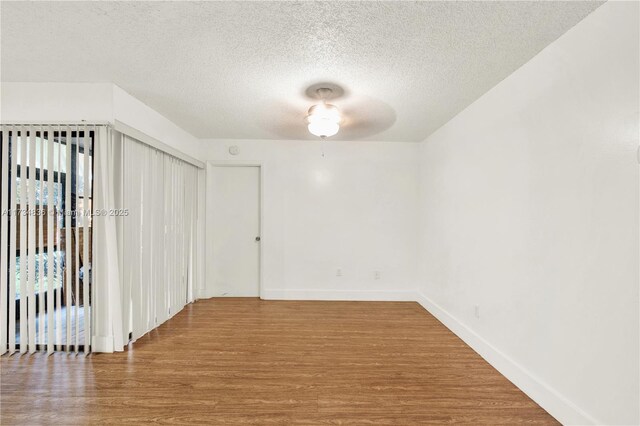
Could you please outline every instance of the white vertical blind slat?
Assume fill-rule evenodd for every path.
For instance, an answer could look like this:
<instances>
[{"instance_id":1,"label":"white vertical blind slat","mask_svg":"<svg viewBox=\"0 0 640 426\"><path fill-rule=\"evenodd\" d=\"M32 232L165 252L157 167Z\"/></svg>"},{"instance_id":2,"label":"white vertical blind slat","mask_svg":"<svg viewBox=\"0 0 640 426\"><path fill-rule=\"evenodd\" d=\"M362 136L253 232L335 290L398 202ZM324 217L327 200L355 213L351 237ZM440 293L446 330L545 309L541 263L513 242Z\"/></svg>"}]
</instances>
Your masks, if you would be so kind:
<instances>
[{"instance_id":1,"label":"white vertical blind slat","mask_svg":"<svg viewBox=\"0 0 640 426\"><path fill-rule=\"evenodd\" d=\"M179 259L179 237L176 232L176 226L179 219L179 212L176 208L179 184L179 177L177 171L177 162L172 159L171 164L172 162L171 209L172 213L171 228L171 233L172 243L171 247L173 259ZM178 273L180 261L176 262L174 261L171 266L172 272L171 300L170 303L170 317L174 316L176 312L176 299L177 293L180 283Z\"/></svg>"},{"instance_id":2,"label":"white vertical blind slat","mask_svg":"<svg viewBox=\"0 0 640 426\"><path fill-rule=\"evenodd\" d=\"M173 207L174 185L174 165L172 159L167 157L168 169L168 176L167 207L168 213L167 217L169 218L167 225L168 249L168 259L174 259L174 249L175 247L173 229L173 221L175 220ZM172 314L173 294L175 282L174 269L174 263L169 261L167 263L169 280L168 285L168 294L166 310L167 310L167 318L170 318Z\"/></svg>"},{"instance_id":3,"label":"white vertical blind slat","mask_svg":"<svg viewBox=\"0 0 640 426\"><path fill-rule=\"evenodd\" d=\"M177 257L181 261L177 264L176 273L176 278L177 282L175 295L174 314L182 308L184 299L183 292L184 276L183 278L184 266L184 247L183 243L184 237L183 229L184 209L177 207L182 204L183 200L184 191L177 190L175 200L176 212L177 220L174 231L176 236L176 243ZM183 171L181 165L176 162L176 177L179 188L183 188Z\"/></svg>"},{"instance_id":4,"label":"white vertical blind slat","mask_svg":"<svg viewBox=\"0 0 640 426\"><path fill-rule=\"evenodd\" d=\"M54 352L54 312L55 308L54 303L55 284L54 267L55 260L54 257L54 216L55 211L54 196L54 187L53 183L54 177L54 152L53 127L47 128L47 136L46 140L47 146L47 156L46 160L47 164L46 180L47 188L47 214L45 219L47 222L47 272L46 276L47 288L47 322L48 326L47 333L47 353L50 354ZM44 165L44 158L40 163Z\"/></svg>"},{"instance_id":5,"label":"white vertical blind slat","mask_svg":"<svg viewBox=\"0 0 640 426\"><path fill-rule=\"evenodd\" d=\"M36 146L35 135L33 127L29 127L27 135L28 155L29 159L27 171L28 175L28 207L29 211L27 223L28 238L27 265L27 299L28 349L30 353L34 353L36 349L36 304L35 295L36 273L35 269L36 265L36 219L35 215L36 203L35 173L36 155Z\"/></svg>"},{"instance_id":6,"label":"white vertical blind slat","mask_svg":"<svg viewBox=\"0 0 640 426\"><path fill-rule=\"evenodd\" d=\"M16 349L16 329L15 318L16 314L15 310L16 286L16 240L17 234L16 230L17 220L17 199L16 195L17 189L17 179L16 172L17 166L18 144L15 128L9 128L11 136L11 183L10 206L12 210L10 217L9 254L9 327L8 331L9 349L9 353L13 354Z\"/></svg>"},{"instance_id":7,"label":"white vertical blind slat","mask_svg":"<svg viewBox=\"0 0 640 426\"><path fill-rule=\"evenodd\" d=\"M167 207L168 213L167 217L169 218L167 225L168 249L168 259L174 259L174 246L175 248L173 231L174 211L173 206L174 184L174 165L172 159L167 157L168 171L168 176ZM169 279L168 284L168 295L166 308L167 314L167 318L171 318L172 311L171 311L173 300L173 286L175 285L174 266L173 262L167 261L168 271L168 275Z\"/></svg>"},{"instance_id":8,"label":"white vertical blind slat","mask_svg":"<svg viewBox=\"0 0 640 426\"><path fill-rule=\"evenodd\" d=\"M21 126L19 131L20 155L20 169L21 171L19 189L20 197L19 201L20 210L16 213L20 215L20 241L19 245L20 271L20 279L18 283L18 289L20 296L19 308L20 322L20 337L19 341L21 353L26 353L28 344L27 309L27 274L26 270L27 240L27 215L24 213L28 210L27 195L27 175L26 171L27 161L27 149L26 130L24 126Z\"/></svg>"},{"instance_id":9,"label":"white vertical blind slat","mask_svg":"<svg viewBox=\"0 0 640 426\"><path fill-rule=\"evenodd\" d=\"M38 180L40 184L40 190L38 195L36 186L37 197L36 202L38 213L36 217L37 225L37 250L38 254L36 258L37 266L38 296L37 319L38 329L37 344L42 345L46 343L45 334L45 330L46 322L44 317L45 311L45 293L44 270L44 229L43 224L46 218L43 216L44 202L43 198L44 188L43 181L44 159L44 137L41 129L39 133L40 137L36 139L35 143L36 149L36 159L39 154L40 162L39 167L36 163L36 172L38 168L40 175ZM39 139L39 144L36 143Z\"/></svg>"},{"instance_id":10,"label":"white vertical blind slat","mask_svg":"<svg viewBox=\"0 0 640 426\"><path fill-rule=\"evenodd\" d=\"M78 214L79 182L79 171L80 167L79 156L79 144L81 143L80 132L80 128L76 126L75 131L76 136L75 153L75 164L73 164L75 176L76 176L75 183L73 190L73 199L75 211L74 210L75 216L73 227L75 237L73 243L74 250L75 278L74 305L74 320L75 324L74 337L74 352L79 353L80 337L80 299L79 301L80 289L79 276L80 268L79 239L80 239L78 222L80 218Z\"/></svg>"},{"instance_id":11,"label":"white vertical blind slat","mask_svg":"<svg viewBox=\"0 0 640 426\"><path fill-rule=\"evenodd\" d=\"M0 225L0 275L0 343L0 354L5 354L8 350L8 341L7 330L5 326L5 321L8 315L7 311L8 279L8 253L7 248L8 244L9 218L10 212L8 208L9 201L8 197L9 179L9 137L7 134L6 129L2 128L0 136L1 138L0 142L2 150L1 178L2 184L0 203L0 210L2 213L0 217L1 222Z\"/></svg>"},{"instance_id":12,"label":"white vertical blind slat","mask_svg":"<svg viewBox=\"0 0 640 426\"><path fill-rule=\"evenodd\" d=\"M146 310L146 327L147 332L156 327L154 292L153 286L155 284L152 279L152 271L154 266L152 260L152 249L154 244L153 233L149 232L144 232L145 246L143 251L144 257L144 272L146 292L147 309ZM145 164L145 202L144 209L145 221L148 227L152 229L154 218L154 214L153 210L155 206L153 202L154 188L153 183L152 156L148 154L144 160Z\"/></svg>"},{"instance_id":13,"label":"white vertical blind slat","mask_svg":"<svg viewBox=\"0 0 640 426\"><path fill-rule=\"evenodd\" d=\"M129 215L127 219L122 222L122 248L120 260L122 260L122 271L123 280L121 297L122 301L121 305L123 314L123 338L128 341L128 336L133 333L132 324L131 305L133 297L130 283L132 271L131 273L132 261L124 262L125 254L129 254L130 230L131 222L133 221L132 210L132 206L129 206L129 195L131 191L129 160L130 150L128 146L128 140L124 135L120 135L121 144L122 178L122 182L127 182L126 191L124 184L120 187L122 198L122 205L129 207Z\"/></svg>"},{"instance_id":14,"label":"white vertical blind slat","mask_svg":"<svg viewBox=\"0 0 640 426\"><path fill-rule=\"evenodd\" d=\"M187 236L188 234L186 245L187 254L186 255L186 268L185 297L185 304L187 304L191 293L192 271L193 247L193 243L195 239L192 232L193 218L193 211L196 210L193 196L193 192L189 192L189 196L188 201L190 205L194 205L194 209L188 214L188 225L186 230ZM188 181L192 191L196 188L192 179L192 175L190 172L188 176Z\"/></svg>"},{"instance_id":15,"label":"white vertical blind slat","mask_svg":"<svg viewBox=\"0 0 640 426\"><path fill-rule=\"evenodd\" d=\"M90 300L94 300L93 295L93 284L94 278L92 257L93 249L93 237L94 227L93 210L95 207L93 191L94 191L93 180L94 177L93 172L94 146L99 140L99 129L93 126L93 137L91 141L90 149L91 157L88 157L85 172L90 178L87 183L88 189L87 197L91 197L89 222L90 226L87 242L87 247L88 253L86 257L90 266L89 277L90 288L87 292L87 302L86 307L87 313L85 321L85 354L91 351L92 328L92 322L93 312Z\"/></svg>"},{"instance_id":16,"label":"white vertical blind slat","mask_svg":"<svg viewBox=\"0 0 640 426\"><path fill-rule=\"evenodd\" d=\"M180 239L177 230L178 221L180 218L180 210L176 208L179 196L178 192L178 188L180 184L180 180L178 172L178 166L177 162L173 161L173 180L174 182L172 194L172 208L174 219L172 222L173 250L175 259L180 259ZM173 286L172 297L171 316L173 316L177 310L177 296L180 285L180 279L179 274L180 266L180 262L175 262L173 266L174 285Z\"/></svg>"},{"instance_id":17,"label":"white vertical blind slat","mask_svg":"<svg viewBox=\"0 0 640 426\"><path fill-rule=\"evenodd\" d=\"M148 247L146 251L146 273L149 278L149 289L148 298L149 312L147 328L150 330L156 327L157 322L155 301L156 285L153 275L154 264L153 257L153 247L158 243L153 232L147 233ZM148 185L148 204L147 209L148 225L149 229L153 229L156 218L154 213L155 207L155 196L156 190L155 181L151 178ZM146 178L147 179L154 174L154 153L147 156L146 161L147 163Z\"/></svg>"},{"instance_id":18,"label":"white vertical blind slat","mask_svg":"<svg viewBox=\"0 0 640 426\"><path fill-rule=\"evenodd\" d=\"M177 196L179 181L177 174L177 162L172 160L172 191L171 203L172 219L171 224L172 246L172 259L179 259L179 253L178 236L176 232L176 222L179 216L176 208ZM171 294L172 298L170 308L171 318L176 313L176 301L177 289L179 285L179 279L178 274L179 262L174 261L171 265L172 271L172 290Z\"/></svg>"},{"instance_id":19,"label":"white vertical blind slat","mask_svg":"<svg viewBox=\"0 0 640 426\"><path fill-rule=\"evenodd\" d=\"M85 354L89 352L90 345L89 322L90 317L89 306L90 259L89 254L90 237L89 232L90 210L89 199L91 194L90 190L89 177L90 164L89 160L90 154L91 138L88 127L84 132L84 153L83 158L84 162L83 173L83 210L82 214L83 224L83 299L84 325L84 350Z\"/></svg>"},{"instance_id":20,"label":"white vertical blind slat","mask_svg":"<svg viewBox=\"0 0 640 426\"><path fill-rule=\"evenodd\" d=\"M54 279L56 283L55 285L57 289L56 293L55 310L55 340L57 344L57 350L60 350L62 345L62 291L64 283L64 278L62 270L61 251L61 231L59 227L59 216L54 217L55 241L55 248L57 251L58 260L57 267L54 271L55 272ZM62 184L62 160L61 127L58 126L57 156L54 160L55 164L55 170L57 173L54 177L54 184L61 188ZM60 193L58 200L55 204L59 215L62 210L62 197ZM54 135L51 140L55 143Z\"/></svg>"},{"instance_id":21,"label":"white vertical blind slat","mask_svg":"<svg viewBox=\"0 0 640 426\"><path fill-rule=\"evenodd\" d=\"M72 341L72 299L71 295L73 286L72 279L72 273L74 264L73 260L72 241L71 227L72 218L69 213L72 207L71 200L72 191L71 180L71 126L66 129L65 142L66 142L65 149L66 153L65 172L65 205L64 209L65 251L65 271L66 275L65 290L65 299L66 345L67 352L71 351Z\"/></svg>"},{"instance_id":22,"label":"white vertical blind slat","mask_svg":"<svg viewBox=\"0 0 640 426\"><path fill-rule=\"evenodd\" d=\"M191 238L190 231L190 214L191 210L183 212L183 218L184 222L182 227L183 231L183 285L181 291L181 307L185 306L187 302L188 286L189 273L190 249L189 251ZM188 191L183 191L183 203L186 205L193 205ZM185 166L183 173L183 183L186 189L188 181L188 176L189 170Z\"/></svg>"},{"instance_id":23,"label":"white vertical blind slat","mask_svg":"<svg viewBox=\"0 0 640 426\"><path fill-rule=\"evenodd\" d=\"M91 351L103 352L122 351L126 343L124 338L126 334L128 340L129 331L123 320L124 308L122 295L124 288L125 277L121 267L122 239L124 235L122 218L111 215L96 214L92 219L93 245L96 249L93 254L92 264L91 305L88 325L91 330ZM100 127L94 139L93 154L94 169L93 208L97 211L109 211L122 205L121 192L118 188L122 185L121 166L122 155L120 135L107 127Z\"/></svg>"},{"instance_id":24,"label":"white vertical blind slat","mask_svg":"<svg viewBox=\"0 0 640 426\"><path fill-rule=\"evenodd\" d=\"M142 225L140 214L140 204L141 190L138 177L140 170L137 164L139 158L138 154L137 145L133 143L126 137L124 146L125 152L125 182L128 183L125 190L125 195L126 205L130 210L129 220L125 222L125 258L129 260L125 265L127 273L126 279L131 293L131 326L132 340L136 340L145 333L141 326L141 319L143 306L142 289L140 277L139 255L140 253L140 230Z\"/></svg>"},{"instance_id":25,"label":"white vertical blind slat","mask_svg":"<svg viewBox=\"0 0 640 426\"><path fill-rule=\"evenodd\" d=\"M152 225L151 231L155 236L157 242L155 245L152 253L153 257L153 263L157 265L165 265L164 258L165 237L164 228L165 219L164 204L164 177L165 169L164 158L162 154L158 152L154 152L152 156L156 173L154 193L154 204L156 207L156 212L155 219ZM164 304L165 284L167 280L163 268L155 269L154 274L155 293L154 299L156 326L165 320L165 315L163 311Z\"/></svg>"},{"instance_id":26,"label":"white vertical blind slat","mask_svg":"<svg viewBox=\"0 0 640 426\"><path fill-rule=\"evenodd\" d=\"M137 317L139 313L133 310L132 305L140 306L138 294L139 287L134 287L135 275L135 230L138 227L137 208L136 204L130 204L134 196L138 193L133 166L133 157L135 153L127 137L123 137L124 164L124 182L128 182L124 190L124 205L128 207L130 212L128 220L124 221L124 256L128 261L123 263L125 275L125 281L131 301L128 311L129 317L129 329L134 342L138 337L138 322Z\"/></svg>"},{"instance_id":27,"label":"white vertical blind slat","mask_svg":"<svg viewBox=\"0 0 640 426\"><path fill-rule=\"evenodd\" d=\"M201 275L201 268L204 263L202 260L204 250L200 250L200 242L204 241L203 236L204 232L200 232L200 224L203 223L205 215L200 213L204 206L204 198L200 198L200 194L204 189L200 179L205 176L203 170L192 169L194 188L193 194L194 198L193 227L194 240L193 243L193 284L191 289L191 293L189 297L189 302L196 300L199 294L199 288L204 284Z\"/></svg>"},{"instance_id":28,"label":"white vertical blind slat","mask_svg":"<svg viewBox=\"0 0 640 426\"><path fill-rule=\"evenodd\" d=\"M127 239L128 223L130 218L120 222L120 230L119 235L121 237L120 251L118 260L121 267L122 286L121 297L122 333L123 339L125 342L129 340L129 336L132 331L131 326L131 290L129 277L130 275L129 269L130 262L124 262L124 256ZM117 207L129 206L127 195L124 190L123 182L127 182L126 178L128 177L126 169L127 153L125 146L126 139L124 135L118 135L120 142L120 155L119 159L122 166L120 170L122 174L122 178L117 189L121 197L119 200L121 204ZM116 172L112 168L108 171Z\"/></svg>"},{"instance_id":29,"label":"white vertical blind slat","mask_svg":"<svg viewBox=\"0 0 640 426\"><path fill-rule=\"evenodd\" d=\"M150 247L148 243L149 234L145 232L141 232L140 239L140 279L139 284L142 290L141 328L144 334L150 330L149 322L150 318L149 309L151 305L149 302L150 291L149 286L148 265L146 253ZM140 198L141 206L140 212L141 218L141 222L140 231L148 226L149 221L148 208L150 204L148 197L150 194L148 187L150 183L147 178L148 168L149 170L148 157L144 156L139 160L140 172L140 182L141 194Z\"/></svg>"},{"instance_id":30,"label":"white vertical blind slat","mask_svg":"<svg viewBox=\"0 0 640 426\"><path fill-rule=\"evenodd\" d=\"M191 244L189 250L190 250L189 259L189 279L187 295L187 304L191 299L193 301L195 281L194 279L196 271L195 263L197 248L196 240L197 242L196 222L197 216L197 198L196 196L198 188L198 183L196 177L196 170L190 169L190 186L192 189L190 193L191 197L190 202L194 207L191 212L190 223L190 240Z\"/></svg>"}]
</instances>

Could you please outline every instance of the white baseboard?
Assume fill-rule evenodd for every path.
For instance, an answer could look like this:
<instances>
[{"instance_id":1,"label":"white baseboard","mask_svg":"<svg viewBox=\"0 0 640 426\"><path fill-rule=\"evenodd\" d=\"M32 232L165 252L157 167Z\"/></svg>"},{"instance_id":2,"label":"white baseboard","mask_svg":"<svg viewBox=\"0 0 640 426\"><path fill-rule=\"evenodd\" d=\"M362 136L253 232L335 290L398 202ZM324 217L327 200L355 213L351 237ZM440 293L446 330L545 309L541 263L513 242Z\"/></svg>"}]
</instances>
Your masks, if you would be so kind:
<instances>
[{"instance_id":1,"label":"white baseboard","mask_svg":"<svg viewBox=\"0 0 640 426\"><path fill-rule=\"evenodd\" d=\"M265 300L313 300L336 301L415 301L415 293L412 291L352 291L326 290L299 290L276 289L272 290L262 290L261 298Z\"/></svg>"},{"instance_id":2,"label":"white baseboard","mask_svg":"<svg viewBox=\"0 0 640 426\"><path fill-rule=\"evenodd\" d=\"M497 348L492 345L471 329L423 294L417 291L415 300L434 316L509 380L554 417L563 424L570 425L603 424L592 417L548 385L536 377Z\"/></svg>"}]
</instances>

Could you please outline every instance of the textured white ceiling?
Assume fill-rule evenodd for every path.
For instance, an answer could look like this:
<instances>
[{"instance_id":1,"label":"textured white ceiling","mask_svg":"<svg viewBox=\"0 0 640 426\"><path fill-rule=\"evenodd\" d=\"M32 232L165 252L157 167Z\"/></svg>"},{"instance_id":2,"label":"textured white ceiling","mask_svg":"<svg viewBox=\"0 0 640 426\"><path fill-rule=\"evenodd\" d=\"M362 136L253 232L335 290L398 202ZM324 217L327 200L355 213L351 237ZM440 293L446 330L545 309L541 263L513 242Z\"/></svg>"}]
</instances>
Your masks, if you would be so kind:
<instances>
[{"instance_id":1,"label":"textured white ceiling","mask_svg":"<svg viewBox=\"0 0 640 426\"><path fill-rule=\"evenodd\" d=\"M305 128L304 117L312 101L304 96L306 86L323 80L341 84L348 94L335 102L346 114L344 130L335 138L419 142L594 10L601 2L504 2L39 2L1 2L1 64L3 81L49 82L113 82L198 137L257 139L311 139Z\"/></svg>"}]
</instances>

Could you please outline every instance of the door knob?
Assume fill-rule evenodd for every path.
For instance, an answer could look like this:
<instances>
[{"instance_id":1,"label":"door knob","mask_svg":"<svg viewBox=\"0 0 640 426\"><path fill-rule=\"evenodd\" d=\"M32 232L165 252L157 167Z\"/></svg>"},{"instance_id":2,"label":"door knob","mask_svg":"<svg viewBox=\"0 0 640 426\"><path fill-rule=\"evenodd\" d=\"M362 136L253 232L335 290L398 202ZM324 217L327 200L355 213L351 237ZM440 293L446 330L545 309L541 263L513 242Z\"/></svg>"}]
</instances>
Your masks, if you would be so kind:
<instances>
[{"instance_id":1,"label":"door knob","mask_svg":"<svg viewBox=\"0 0 640 426\"><path fill-rule=\"evenodd\" d=\"M262 241L261 240L260 236L256 236L258 237L255 237L255 241L258 242Z\"/></svg>"}]
</instances>

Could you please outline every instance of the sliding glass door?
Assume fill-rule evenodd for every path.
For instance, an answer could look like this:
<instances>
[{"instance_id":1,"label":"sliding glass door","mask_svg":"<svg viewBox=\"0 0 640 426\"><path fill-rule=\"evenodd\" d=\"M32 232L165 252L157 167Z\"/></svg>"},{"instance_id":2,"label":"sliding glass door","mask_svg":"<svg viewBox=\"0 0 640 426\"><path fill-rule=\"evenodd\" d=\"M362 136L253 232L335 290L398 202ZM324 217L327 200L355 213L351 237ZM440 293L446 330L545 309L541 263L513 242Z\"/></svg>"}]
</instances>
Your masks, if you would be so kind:
<instances>
[{"instance_id":1,"label":"sliding glass door","mask_svg":"<svg viewBox=\"0 0 640 426\"><path fill-rule=\"evenodd\" d=\"M46 126L3 126L0 133L2 142L1 158L2 212L0 227L2 239L2 339L3 351L68 350L88 350L88 335L91 286L91 219L93 144L96 131L84 127Z\"/></svg>"}]
</instances>

